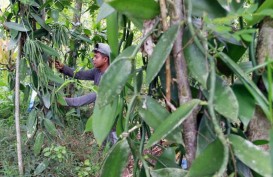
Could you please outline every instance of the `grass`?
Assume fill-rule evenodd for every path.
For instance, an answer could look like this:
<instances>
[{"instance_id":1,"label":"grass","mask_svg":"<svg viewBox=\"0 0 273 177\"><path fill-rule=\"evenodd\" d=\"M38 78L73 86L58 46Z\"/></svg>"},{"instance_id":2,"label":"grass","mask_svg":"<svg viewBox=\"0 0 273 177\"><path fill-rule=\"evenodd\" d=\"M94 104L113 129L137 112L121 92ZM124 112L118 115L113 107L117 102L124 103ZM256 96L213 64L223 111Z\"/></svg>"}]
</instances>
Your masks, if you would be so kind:
<instances>
[{"instance_id":1,"label":"grass","mask_svg":"<svg viewBox=\"0 0 273 177\"><path fill-rule=\"evenodd\" d=\"M45 156L45 152L42 151L38 156L35 156L33 151L34 139L27 140L26 133L23 126L21 127L22 133L22 146L24 169L24 176L92 176L96 177L99 176L99 172L104 158L109 148L103 148L98 146L95 141L92 133L83 133L76 125L82 124L80 119L76 119L73 123L66 127L61 129L58 129L62 136L59 138L48 139L44 142L43 149L47 147L60 147L65 150L64 155L54 151L50 156ZM0 122L0 171L0 176L18 176L17 154L16 147L15 125L10 123L7 119L1 119ZM48 163L47 167L42 172L38 173L39 169L38 165L43 163ZM63 157L61 161L58 160L58 155Z\"/></svg>"}]
</instances>

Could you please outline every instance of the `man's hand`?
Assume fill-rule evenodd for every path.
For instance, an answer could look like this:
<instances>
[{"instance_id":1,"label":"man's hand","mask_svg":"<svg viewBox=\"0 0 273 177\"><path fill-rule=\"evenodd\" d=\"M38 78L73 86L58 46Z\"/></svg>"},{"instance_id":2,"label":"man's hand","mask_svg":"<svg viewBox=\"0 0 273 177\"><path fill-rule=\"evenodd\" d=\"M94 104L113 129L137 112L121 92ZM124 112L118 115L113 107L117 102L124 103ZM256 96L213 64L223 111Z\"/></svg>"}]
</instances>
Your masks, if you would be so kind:
<instances>
[{"instance_id":1,"label":"man's hand","mask_svg":"<svg viewBox=\"0 0 273 177\"><path fill-rule=\"evenodd\" d=\"M60 62L55 60L54 65L55 63L55 68L59 70L62 70L64 66L64 64Z\"/></svg>"}]
</instances>

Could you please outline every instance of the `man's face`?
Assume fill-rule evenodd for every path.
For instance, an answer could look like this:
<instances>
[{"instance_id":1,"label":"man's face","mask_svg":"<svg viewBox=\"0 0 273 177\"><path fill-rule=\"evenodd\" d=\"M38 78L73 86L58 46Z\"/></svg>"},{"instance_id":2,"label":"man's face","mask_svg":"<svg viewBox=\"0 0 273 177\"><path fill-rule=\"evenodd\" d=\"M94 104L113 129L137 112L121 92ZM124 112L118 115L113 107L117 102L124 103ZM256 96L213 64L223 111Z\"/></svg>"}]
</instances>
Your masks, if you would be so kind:
<instances>
[{"instance_id":1,"label":"man's face","mask_svg":"<svg viewBox=\"0 0 273 177\"><path fill-rule=\"evenodd\" d=\"M108 65L108 58L100 53L99 52L95 52L94 54L93 63L96 68L101 68L107 65Z\"/></svg>"}]
</instances>

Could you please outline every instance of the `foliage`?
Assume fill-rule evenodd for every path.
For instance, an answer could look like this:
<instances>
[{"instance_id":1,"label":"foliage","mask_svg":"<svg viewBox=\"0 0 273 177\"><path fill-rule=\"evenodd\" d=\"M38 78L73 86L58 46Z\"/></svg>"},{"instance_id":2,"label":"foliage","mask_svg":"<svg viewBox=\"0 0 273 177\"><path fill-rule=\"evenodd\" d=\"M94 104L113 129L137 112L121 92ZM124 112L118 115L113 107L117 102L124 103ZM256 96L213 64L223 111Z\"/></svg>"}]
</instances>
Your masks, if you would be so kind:
<instances>
[{"instance_id":1,"label":"foliage","mask_svg":"<svg viewBox=\"0 0 273 177\"><path fill-rule=\"evenodd\" d=\"M97 141L101 146L112 128L116 129L119 137L118 143L114 145L105 159L100 174L104 176L122 176L129 154L132 154L133 172L135 176L173 176L175 171L177 176L212 176L235 175L244 170L264 176L272 176L273 170L269 156L273 151L266 153L246 139L246 128L253 116L256 106L260 106L271 125L273 124L272 111L272 62L267 61L273 59L268 56L266 63L257 64L254 53L256 37L259 25L266 16L272 17L272 2L267 0L262 3L257 1L187 0L181 7L177 5L180 1L166 1L167 9L155 0L109 0L105 1L97 0L99 7L95 4L87 5L92 14L99 8L98 20L103 24L106 17L106 33L92 33L92 30L104 31L104 27L94 23L91 31L84 26L78 26L72 23L65 11L73 5L67 0L42 2L37 0L13 1L1 18L6 34L15 47L19 39L24 42L23 55L21 69L27 73L27 77L21 79L22 91L27 92L26 82L30 82L32 89L38 93L38 102L28 118L26 129L29 139L33 144L34 152L36 156L42 151L49 159L40 161L35 166L34 174L45 173L51 166L50 161L67 161L69 152L62 146L55 145L42 149L49 139L62 138L61 128L66 126L67 117L72 114L58 104L63 102L62 97L67 93L64 88L69 82L60 77L50 63L53 59L66 61L68 52L80 57L87 68L88 60L89 45L98 41L103 42L107 41L113 50L111 58L112 62L109 68L102 77L94 112L87 124L86 131L92 130ZM182 139L181 132L188 133L179 126L195 115L199 117L199 129L193 130L193 136L197 136L197 149L198 155L188 170L179 169L182 159L190 150ZM76 170L79 176L90 175L91 168L89 161L85 159ZM152 26L136 41L135 31L142 29L143 20L150 20ZM171 61L171 79L166 75L164 65L168 56ZM184 86L190 88L190 98L182 104L180 100L185 94ZM182 70L177 62L179 56L184 56L186 71L178 72ZM145 54L146 39L150 41L153 51L151 56ZM171 81L171 100L165 99L167 94L165 82ZM161 21L165 21L170 25L168 30L162 30ZM262 80L267 85L264 90L260 90L258 80ZM162 153L156 155L148 150L158 147ZM158 17L163 11L167 11L167 17L158 21ZM188 85L180 85L178 78L183 78ZM186 10L183 19L179 19L179 12ZM255 70L265 66L264 73L259 73ZM181 44L178 55L173 51ZM142 50L141 65L138 57ZM70 66L74 66L73 61L67 61ZM178 159L173 158L177 153ZM49 17L44 20L43 15ZM182 21L174 23L177 19ZM166 144L161 143L166 139ZM268 142L272 144L272 138Z\"/></svg>"}]
</instances>

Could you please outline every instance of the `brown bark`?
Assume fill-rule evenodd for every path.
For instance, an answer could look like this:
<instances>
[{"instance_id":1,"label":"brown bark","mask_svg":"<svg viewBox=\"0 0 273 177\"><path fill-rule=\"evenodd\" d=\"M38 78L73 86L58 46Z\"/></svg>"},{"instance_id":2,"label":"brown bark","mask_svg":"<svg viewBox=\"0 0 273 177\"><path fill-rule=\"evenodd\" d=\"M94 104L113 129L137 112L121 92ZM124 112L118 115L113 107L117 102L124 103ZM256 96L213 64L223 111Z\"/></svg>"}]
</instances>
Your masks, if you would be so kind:
<instances>
[{"instance_id":1,"label":"brown bark","mask_svg":"<svg viewBox=\"0 0 273 177\"><path fill-rule=\"evenodd\" d=\"M187 67L183 52L182 46L183 32L183 27L181 27L174 45L173 50L173 54L175 61L176 78L178 86L179 101L180 105L182 105L192 99L187 72ZM196 143L197 127L196 118L192 113L184 122L182 125L183 133L183 138L185 145L186 153L186 157L188 161L188 167L190 167L195 157L196 151ZM183 20L185 20L184 7L184 1L182 0L174 0L174 3L175 13L172 18L172 24L178 24L182 23Z\"/></svg>"},{"instance_id":2,"label":"brown bark","mask_svg":"<svg viewBox=\"0 0 273 177\"><path fill-rule=\"evenodd\" d=\"M170 102L171 100L171 70L170 57L168 56L166 60L166 64L165 68L166 72L166 102ZM165 31L167 30L169 25L168 26L167 17L167 11L166 4L165 0L160 0L160 6L162 22L163 27L163 31Z\"/></svg>"},{"instance_id":3,"label":"brown bark","mask_svg":"<svg viewBox=\"0 0 273 177\"><path fill-rule=\"evenodd\" d=\"M263 64L266 60L266 58L273 59L273 49L272 51L273 45L273 19L269 18L265 18L261 24L260 27L257 46L257 65ZM264 113L262 111L260 107L256 107L255 114L253 118L250 122L248 127L247 134L249 138L251 141L258 140L269 140L269 132L272 125L266 117ZM259 73L262 74L266 71L266 67L259 69ZM260 83L259 86L261 90L266 91L265 87L264 89L262 83ZM268 150L269 149L268 145L261 146L264 150Z\"/></svg>"},{"instance_id":4,"label":"brown bark","mask_svg":"<svg viewBox=\"0 0 273 177\"><path fill-rule=\"evenodd\" d=\"M273 59L273 23L273 19L269 18L265 18L261 24L259 34L257 46L257 65L263 64L265 61L267 56L268 57L271 59ZM259 73L261 74L265 71L265 67L259 69Z\"/></svg>"},{"instance_id":5,"label":"brown bark","mask_svg":"<svg viewBox=\"0 0 273 177\"><path fill-rule=\"evenodd\" d=\"M255 110L255 112L254 116L250 122L248 126L248 128L247 135L250 141L261 140L268 140L269 142L269 131L271 127L269 120L268 120L263 112L260 107L257 106ZM268 144L266 145L262 145L261 148L265 150L269 150L269 146Z\"/></svg>"}]
</instances>

